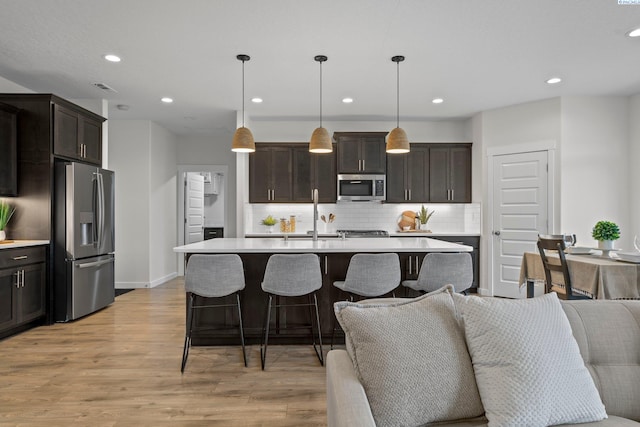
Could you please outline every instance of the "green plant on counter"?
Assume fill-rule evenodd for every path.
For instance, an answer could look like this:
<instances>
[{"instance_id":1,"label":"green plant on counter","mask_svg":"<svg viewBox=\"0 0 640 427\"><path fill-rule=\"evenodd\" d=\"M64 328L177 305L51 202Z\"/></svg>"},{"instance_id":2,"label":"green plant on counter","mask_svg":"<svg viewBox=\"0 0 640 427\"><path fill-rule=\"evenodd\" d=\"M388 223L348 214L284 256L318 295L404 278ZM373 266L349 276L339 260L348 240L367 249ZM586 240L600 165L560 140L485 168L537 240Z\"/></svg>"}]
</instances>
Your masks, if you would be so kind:
<instances>
[{"instance_id":1,"label":"green plant on counter","mask_svg":"<svg viewBox=\"0 0 640 427\"><path fill-rule=\"evenodd\" d=\"M421 224L427 224L427 223L431 217L435 212L435 210L434 210L429 213L428 208L427 210L423 204L419 212L416 212Z\"/></svg>"},{"instance_id":2,"label":"green plant on counter","mask_svg":"<svg viewBox=\"0 0 640 427\"><path fill-rule=\"evenodd\" d=\"M592 236L595 240L599 241L616 240L620 238L620 231L618 225L613 222L609 221L598 221L593 228L592 232Z\"/></svg>"},{"instance_id":3,"label":"green plant on counter","mask_svg":"<svg viewBox=\"0 0 640 427\"><path fill-rule=\"evenodd\" d=\"M4 230L7 224L15 211L15 208L13 207L7 202L3 200L0 200L0 231Z\"/></svg>"},{"instance_id":4,"label":"green plant on counter","mask_svg":"<svg viewBox=\"0 0 640 427\"><path fill-rule=\"evenodd\" d=\"M277 222L277 220L273 217L270 215L269 215L261 221L261 224L267 226L274 226Z\"/></svg>"}]
</instances>

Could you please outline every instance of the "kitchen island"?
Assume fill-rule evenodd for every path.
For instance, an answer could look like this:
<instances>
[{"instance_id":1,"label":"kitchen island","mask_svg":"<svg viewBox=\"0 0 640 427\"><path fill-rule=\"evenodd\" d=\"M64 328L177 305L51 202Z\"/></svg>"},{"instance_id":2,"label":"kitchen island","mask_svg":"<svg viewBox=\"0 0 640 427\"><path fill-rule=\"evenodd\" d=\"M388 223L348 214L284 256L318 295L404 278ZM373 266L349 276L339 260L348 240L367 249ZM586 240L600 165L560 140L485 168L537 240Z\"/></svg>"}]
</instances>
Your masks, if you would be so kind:
<instances>
[{"instance_id":1,"label":"kitchen island","mask_svg":"<svg viewBox=\"0 0 640 427\"><path fill-rule=\"evenodd\" d=\"M324 287L317 292L323 336L325 340L330 338L334 323L333 302L347 298L332 283L344 279L351 256L357 253L397 253L400 259L402 279L416 279L422 259L428 252L473 252L473 247L424 237L400 238L319 238L316 242L309 238L227 238L207 240L174 248L174 252L186 254L186 259L193 254L238 254L243 259L246 287L242 294L242 307L247 343L259 343L267 295L261 290L261 283L268 258L273 254L302 253L314 253L319 255ZM192 340L193 345L238 344L237 330L232 329L238 322L237 315L233 309L219 310L198 310L194 319L198 328L209 328L224 327L231 328L225 331L209 331L194 332ZM308 341L308 331L280 331L279 326L303 323L307 321L308 311L293 307L285 309L279 316L273 316L273 329L276 333L273 343L300 343ZM400 286L396 292L396 296L417 296Z\"/></svg>"}]
</instances>

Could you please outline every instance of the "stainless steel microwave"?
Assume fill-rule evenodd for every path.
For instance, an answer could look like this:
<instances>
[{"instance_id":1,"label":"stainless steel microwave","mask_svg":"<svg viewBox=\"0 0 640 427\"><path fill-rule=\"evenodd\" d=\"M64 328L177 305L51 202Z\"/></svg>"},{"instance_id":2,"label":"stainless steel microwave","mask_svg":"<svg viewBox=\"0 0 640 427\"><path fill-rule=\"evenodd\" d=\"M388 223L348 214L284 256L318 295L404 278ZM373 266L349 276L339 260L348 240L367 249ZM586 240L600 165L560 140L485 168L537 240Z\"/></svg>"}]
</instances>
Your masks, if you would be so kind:
<instances>
[{"instance_id":1,"label":"stainless steel microwave","mask_svg":"<svg viewBox=\"0 0 640 427\"><path fill-rule=\"evenodd\" d=\"M386 200L386 175L360 174L339 174L337 178L337 199L339 202L350 201L382 201Z\"/></svg>"}]
</instances>

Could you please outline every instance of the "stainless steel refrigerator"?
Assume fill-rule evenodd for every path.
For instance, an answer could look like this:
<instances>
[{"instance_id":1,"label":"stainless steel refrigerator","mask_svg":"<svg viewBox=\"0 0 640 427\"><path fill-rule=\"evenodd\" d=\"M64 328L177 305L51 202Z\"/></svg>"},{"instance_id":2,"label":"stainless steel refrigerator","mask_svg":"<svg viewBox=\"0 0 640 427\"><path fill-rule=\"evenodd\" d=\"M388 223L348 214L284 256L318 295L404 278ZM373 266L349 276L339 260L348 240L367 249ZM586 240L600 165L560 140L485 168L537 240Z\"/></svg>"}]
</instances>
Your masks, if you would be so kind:
<instances>
[{"instance_id":1,"label":"stainless steel refrigerator","mask_svg":"<svg viewBox=\"0 0 640 427\"><path fill-rule=\"evenodd\" d=\"M56 321L70 321L94 312L112 303L115 297L114 274L114 172L97 167L76 162L57 162L55 166L54 229L54 298L53 302Z\"/></svg>"}]
</instances>

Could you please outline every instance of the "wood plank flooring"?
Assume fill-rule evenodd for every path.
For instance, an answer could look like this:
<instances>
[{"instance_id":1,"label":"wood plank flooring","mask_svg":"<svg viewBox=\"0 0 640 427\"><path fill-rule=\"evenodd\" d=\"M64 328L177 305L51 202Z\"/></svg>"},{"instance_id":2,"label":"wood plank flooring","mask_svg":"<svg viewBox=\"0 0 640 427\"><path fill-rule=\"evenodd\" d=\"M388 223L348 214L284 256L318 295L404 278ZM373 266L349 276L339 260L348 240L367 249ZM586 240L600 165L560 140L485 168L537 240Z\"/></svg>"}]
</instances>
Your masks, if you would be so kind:
<instances>
[{"instance_id":1,"label":"wood plank flooring","mask_svg":"<svg viewBox=\"0 0 640 427\"><path fill-rule=\"evenodd\" d=\"M124 426L326 426L325 369L319 363L311 346L270 346L266 372L260 369L259 345L248 346L249 368L243 366L240 347L192 347L185 373L179 373L184 335L184 288L182 279L177 279L154 289L138 289L117 297L115 303L99 312L75 322L36 328L0 342L0 426L63 426L76 425L117 427Z\"/></svg>"}]
</instances>

